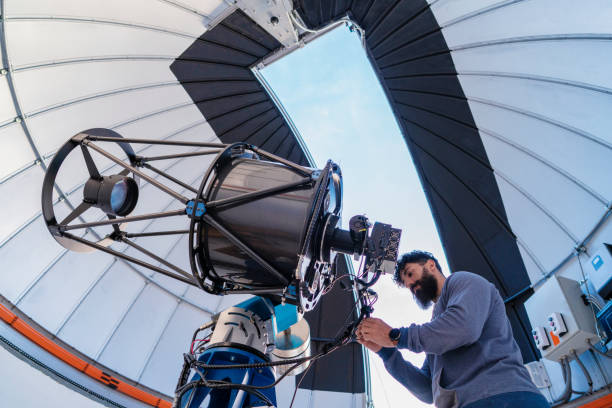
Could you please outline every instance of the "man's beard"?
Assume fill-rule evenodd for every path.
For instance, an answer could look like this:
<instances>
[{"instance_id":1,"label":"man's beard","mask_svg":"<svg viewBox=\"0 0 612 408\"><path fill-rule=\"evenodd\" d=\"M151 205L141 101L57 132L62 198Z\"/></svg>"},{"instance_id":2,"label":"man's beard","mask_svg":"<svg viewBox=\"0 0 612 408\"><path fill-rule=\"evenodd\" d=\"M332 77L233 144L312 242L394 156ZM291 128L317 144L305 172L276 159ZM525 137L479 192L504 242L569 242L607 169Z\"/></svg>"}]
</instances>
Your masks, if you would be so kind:
<instances>
[{"instance_id":1,"label":"man's beard","mask_svg":"<svg viewBox=\"0 0 612 408\"><path fill-rule=\"evenodd\" d=\"M423 270L421 278L411 286L411 289L418 285L419 287L416 291L412 290L412 292L417 303L422 309L427 309L431 305L432 301L436 298L437 294L437 281L433 275L431 274L423 267Z\"/></svg>"}]
</instances>

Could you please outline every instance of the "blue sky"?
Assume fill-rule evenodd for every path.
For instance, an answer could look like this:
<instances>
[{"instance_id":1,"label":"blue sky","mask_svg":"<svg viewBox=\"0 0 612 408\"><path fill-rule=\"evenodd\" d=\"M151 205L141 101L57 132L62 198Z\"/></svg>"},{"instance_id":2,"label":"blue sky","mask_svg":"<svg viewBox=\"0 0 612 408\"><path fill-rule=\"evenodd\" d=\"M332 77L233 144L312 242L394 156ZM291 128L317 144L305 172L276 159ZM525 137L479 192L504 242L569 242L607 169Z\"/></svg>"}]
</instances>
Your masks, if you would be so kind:
<instances>
[{"instance_id":1,"label":"blue sky","mask_svg":"<svg viewBox=\"0 0 612 408\"><path fill-rule=\"evenodd\" d=\"M352 215L365 214L372 222L377 221L391 224L403 231L400 246L401 253L416 249L428 250L437 256L445 273L448 269L437 232L414 165L386 98L356 34L342 26L265 68L262 72L296 125L319 168L330 158L341 166L343 177L343 222L345 226ZM423 311L417 307L408 291L399 289L392 283L390 276L383 276L374 288L380 296L373 313L395 327L429 321L432 309ZM373 397L376 408L404 406L417 407L430 406L420 402L388 374L378 356L370 355ZM425 356L403 351L404 357L420 367Z\"/></svg>"}]
</instances>

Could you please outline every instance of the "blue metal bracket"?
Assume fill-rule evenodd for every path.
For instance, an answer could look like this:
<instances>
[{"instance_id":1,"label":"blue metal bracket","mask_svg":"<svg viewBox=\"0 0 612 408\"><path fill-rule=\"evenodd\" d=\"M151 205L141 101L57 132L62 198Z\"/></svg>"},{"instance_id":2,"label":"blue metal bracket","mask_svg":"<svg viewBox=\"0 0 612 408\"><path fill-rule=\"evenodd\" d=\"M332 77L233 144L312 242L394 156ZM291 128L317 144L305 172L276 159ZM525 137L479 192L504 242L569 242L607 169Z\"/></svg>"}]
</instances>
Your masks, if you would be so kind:
<instances>
[{"instance_id":1,"label":"blue metal bracket","mask_svg":"<svg viewBox=\"0 0 612 408\"><path fill-rule=\"evenodd\" d=\"M200 219L206 212L206 208L204 203L200 201L196 200L191 200L187 202L186 210L186 214L191 218L195 218Z\"/></svg>"}]
</instances>

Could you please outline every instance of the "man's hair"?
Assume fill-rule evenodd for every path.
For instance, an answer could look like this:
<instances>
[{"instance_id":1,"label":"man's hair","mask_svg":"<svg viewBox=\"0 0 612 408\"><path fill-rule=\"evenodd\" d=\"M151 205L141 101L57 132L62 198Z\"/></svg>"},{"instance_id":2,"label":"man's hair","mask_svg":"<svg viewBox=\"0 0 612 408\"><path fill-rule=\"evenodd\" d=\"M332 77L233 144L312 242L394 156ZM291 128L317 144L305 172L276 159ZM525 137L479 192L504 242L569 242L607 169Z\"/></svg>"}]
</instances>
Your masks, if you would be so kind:
<instances>
[{"instance_id":1,"label":"man's hair","mask_svg":"<svg viewBox=\"0 0 612 408\"><path fill-rule=\"evenodd\" d=\"M394 281L398 286L403 287L404 286L403 282L401 278L401 273L407 263L417 263L423 265L430 259L434 261L435 265L440 272L443 272L438 261L430 252L418 250L414 250L404 254L398 260L393 278Z\"/></svg>"}]
</instances>

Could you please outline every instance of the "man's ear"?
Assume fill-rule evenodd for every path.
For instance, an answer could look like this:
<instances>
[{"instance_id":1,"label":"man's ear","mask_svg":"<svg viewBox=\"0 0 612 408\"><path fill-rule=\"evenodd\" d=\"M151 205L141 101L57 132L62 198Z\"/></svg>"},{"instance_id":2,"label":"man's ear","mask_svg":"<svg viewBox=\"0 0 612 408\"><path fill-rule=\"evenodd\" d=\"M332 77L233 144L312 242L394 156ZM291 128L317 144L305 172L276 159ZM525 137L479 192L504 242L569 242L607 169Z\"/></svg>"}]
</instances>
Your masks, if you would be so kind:
<instances>
[{"instance_id":1,"label":"man's ear","mask_svg":"<svg viewBox=\"0 0 612 408\"><path fill-rule=\"evenodd\" d=\"M430 273L434 273L435 269L436 268L435 263L432 259L428 259L426 262L426 264Z\"/></svg>"}]
</instances>

